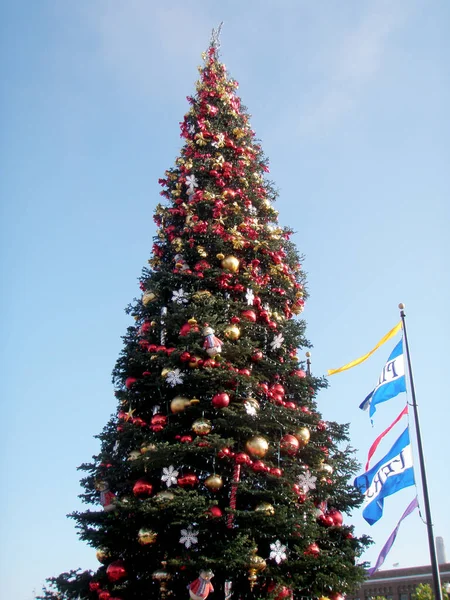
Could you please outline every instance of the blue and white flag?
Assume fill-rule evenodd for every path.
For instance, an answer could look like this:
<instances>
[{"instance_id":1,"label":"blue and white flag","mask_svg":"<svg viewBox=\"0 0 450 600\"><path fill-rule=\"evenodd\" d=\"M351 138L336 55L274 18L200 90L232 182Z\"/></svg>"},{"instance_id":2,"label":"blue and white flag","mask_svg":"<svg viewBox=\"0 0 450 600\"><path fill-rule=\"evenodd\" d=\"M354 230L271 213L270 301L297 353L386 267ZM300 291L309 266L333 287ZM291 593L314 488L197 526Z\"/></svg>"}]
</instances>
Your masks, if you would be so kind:
<instances>
[{"instance_id":1,"label":"blue and white flag","mask_svg":"<svg viewBox=\"0 0 450 600\"><path fill-rule=\"evenodd\" d=\"M354 484L366 497L363 518L371 525L378 521L383 516L384 499L402 489L415 484L409 430L406 428L385 456L371 469L354 480Z\"/></svg>"},{"instance_id":2,"label":"blue and white flag","mask_svg":"<svg viewBox=\"0 0 450 600\"><path fill-rule=\"evenodd\" d=\"M400 393L406 391L405 372L403 349L403 339L401 339L395 347L388 359L382 371L377 385L374 389L365 399L359 407L363 410L369 409L370 418L375 413L377 404L384 402L396 396Z\"/></svg>"}]
</instances>

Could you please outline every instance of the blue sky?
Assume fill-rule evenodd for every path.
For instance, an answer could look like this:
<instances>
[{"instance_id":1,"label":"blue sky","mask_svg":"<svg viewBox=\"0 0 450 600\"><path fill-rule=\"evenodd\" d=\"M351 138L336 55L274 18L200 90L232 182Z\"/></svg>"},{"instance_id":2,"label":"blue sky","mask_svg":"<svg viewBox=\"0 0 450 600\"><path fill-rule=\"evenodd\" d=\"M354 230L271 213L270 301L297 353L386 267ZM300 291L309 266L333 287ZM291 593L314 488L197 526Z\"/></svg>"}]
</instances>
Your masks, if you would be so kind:
<instances>
[{"instance_id":1,"label":"blue sky","mask_svg":"<svg viewBox=\"0 0 450 600\"><path fill-rule=\"evenodd\" d=\"M301 0L246 0L153 2L149 0L43 0L35 2L16 1L1 5L1 193L2 353L1 521L0 596L20 600L30 600L46 577L74 567L96 568L95 552L78 541L72 522L64 515L80 507L77 467L99 449L94 438L116 407L109 375L121 348L121 337L130 320L122 310L138 293L137 278L149 255L154 231L152 212L159 199L158 179L173 162L180 147L178 123L182 119L212 27L223 21L222 58L240 85L240 95L252 115L252 124L271 162L271 176L280 188L280 223L293 225L297 245L304 254L311 296L304 314L313 349L313 371L319 375L367 351L398 319L397 303L405 301L436 534L444 537L450 555L448 405L447 388L449 321L449 207L450 5L444 0L361 0L308 2ZM351 423L351 438L362 462L374 437L404 405L402 396L378 412L374 430L358 405L374 385L391 348L387 345L363 366L332 378L318 405L326 418ZM406 521L384 566L428 564L429 558L425 526L416 512ZM364 555L372 563L415 491L408 489L387 500L384 518L370 529L357 513L351 518L360 533L369 532L377 544Z\"/></svg>"}]
</instances>

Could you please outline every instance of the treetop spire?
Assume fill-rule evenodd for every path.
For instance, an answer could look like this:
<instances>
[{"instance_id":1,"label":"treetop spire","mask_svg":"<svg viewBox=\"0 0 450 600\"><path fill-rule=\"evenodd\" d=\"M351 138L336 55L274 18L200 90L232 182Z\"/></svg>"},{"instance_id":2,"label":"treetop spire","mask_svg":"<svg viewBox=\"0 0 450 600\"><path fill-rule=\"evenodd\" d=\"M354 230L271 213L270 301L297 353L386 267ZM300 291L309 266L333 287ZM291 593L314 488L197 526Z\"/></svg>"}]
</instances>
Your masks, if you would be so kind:
<instances>
[{"instance_id":1,"label":"treetop spire","mask_svg":"<svg viewBox=\"0 0 450 600\"><path fill-rule=\"evenodd\" d=\"M212 31L210 41L210 47L214 48L217 52L219 51L220 47L220 38L221 32L223 25L223 21L222 21L217 28L213 28Z\"/></svg>"}]
</instances>

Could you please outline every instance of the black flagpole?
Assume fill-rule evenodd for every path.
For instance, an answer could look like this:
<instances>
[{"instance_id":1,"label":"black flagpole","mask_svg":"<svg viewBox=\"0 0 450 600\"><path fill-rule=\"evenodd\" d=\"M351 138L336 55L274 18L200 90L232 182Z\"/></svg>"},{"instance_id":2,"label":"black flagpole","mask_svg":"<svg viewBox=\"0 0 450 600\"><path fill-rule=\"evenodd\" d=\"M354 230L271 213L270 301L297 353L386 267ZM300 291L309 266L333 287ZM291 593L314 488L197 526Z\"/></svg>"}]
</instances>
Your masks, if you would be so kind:
<instances>
[{"instance_id":1,"label":"black flagpole","mask_svg":"<svg viewBox=\"0 0 450 600\"><path fill-rule=\"evenodd\" d=\"M307 373L309 377L311 374L311 359L310 361L311 356L311 352L307 351L305 355L306 355L307 361L306 359L307 369Z\"/></svg>"},{"instance_id":2,"label":"black flagpole","mask_svg":"<svg viewBox=\"0 0 450 600\"><path fill-rule=\"evenodd\" d=\"M432 572L434 596L435 600L442 600L442 594L435 542L433 531L433 527L425 467L418 413L412 369L405 319L405 304L401 303L399 305L403 328L403 334L405 343L411 394L417 441L417 446L420 468L427 528Z\"/></svg>"}]
</instances>

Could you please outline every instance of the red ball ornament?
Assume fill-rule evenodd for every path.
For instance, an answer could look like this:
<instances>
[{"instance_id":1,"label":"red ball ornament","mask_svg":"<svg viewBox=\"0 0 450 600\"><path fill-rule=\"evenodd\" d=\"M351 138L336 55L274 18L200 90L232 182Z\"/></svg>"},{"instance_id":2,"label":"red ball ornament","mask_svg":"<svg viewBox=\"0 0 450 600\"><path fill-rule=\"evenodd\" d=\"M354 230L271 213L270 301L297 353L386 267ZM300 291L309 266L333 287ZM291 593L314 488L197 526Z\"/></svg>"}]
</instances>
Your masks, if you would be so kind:
<instances>
[{"instance_id":1,"label":"red ball ornament","mask_svg":"<svg viewBox=\"0 0 450 600\"><path fill-rule=\"evenodd\" d=\"M166 426L167 422L167 416L160 414L156 414L152 416L150 428L155 432L161 431Z\"/></svg>"},{"instance_id":2,"label":"red ball ornament","mask_svg":"<svg viewBox=\"0 0 450 600\"><path fill-rule=\"evenodd\" d=\"M135 482L133 489L133 494L137 497L147 497L151 496L153 490L153 486L148 482L144 479L140 479Z\"/></svg>"},{"instance_id":3,"label":"red ball ornament","mask_svg":"<svg viewBox=\"0 0 450 600\"><path fill-rule=\"evenodd\" d=\"M274 394L278 394L284 397L285 393L285 388L280 384L275 384L271 386L270 391L274 393Z\"/></svg>"},{"instance_id":4,"label":"red ball ornament","mask_svg":"<svg viewBox=\"0 0 450 600\"><path fill-rule=\"evenodd\" d=\"M189 435L185 435L180 437L180 442L183 443L191 443L193 438Z\"/></svg>"},{"instance_id":5,"label":"red ball ornament","mask_svg":"<svg viewBox=\"0 0 450 600\"><path fill-rule=\"evenodd\" d=\"M274 403L278 406L282 406L284 405L283 396L280 394L271 393L271 397Z\"/></svg>"},{"instance_id":6,"label":"red ball ornament","mask_svg":"<svg viewBox=\"0 0 450 600\"><path fill-rule=\"evenodd\" d=\"M231 455L231 450L228 448L222 448L222 449L218 451L218 458L222 459Z\"/></svg>"},{"instance_id":7,"label":"red ball ornament","mask_svg":"<svg viewBox=\"0 0 450 600\"><path fill-rule=\"evenodd\" d=\"M106 572L108 578L111 582L115 582L120 580L124 578L127 574L124 564L122 560L118 560L111 563L110 564L107 569Z\"/></svg>"},{"instance_id":8,"label":"red ball ornament","mask_svg":"<svg viewBox=\"0 0 450 600\"><path fill-rule=\"evenodd\" d=\"M326 429L326 423L323 421L319 421L317 424L317 430L320 431L325 431Z\"/></svg>"},{"instance_id":9,"label":"red ball ornament","mask_svg":"<svg viewBox=\"0 0 450 600\"><path fill-rule=\"evenodd\" d=\"M263 357L263 352L260 350L255 350L251 358L252 361L255 362L259 362Z\"/></svg>"},{"instance_id":10,"label":"red ball ornament","mask_svg":"<svg viewBox=\"0 0 450 600\"><path fill-rule=\"evenodd\" d=\"M185 351L181 353L180 357L180 361L183 362L187 362L190 360L191 356L189 352Z\"/></svg>"},{"instance_id":11,"label":"red ball ornament","mask_svg":"<svg viewBox=\"0 0 450 600\"><path fill-rule=\"evenodd\" d=\"M306 555L317 556L320 554L320 550L319 546L315 543L311 543L306 549L304 553Z\"/></svg>"},{"instance_id":12,"label":"red ball ornament","mask_svg":"<svg viewBox=\"0 0 450 600\"><path fill-rule=\"evenodd\" d=\"M251 310L244 310L241 314L243 318L244 318L249 321L255 323L257 318L255 311Z\"/></svg>"},{"instance_id":13,"label":"red ball ornament","mask_svg":"<svg viewBox=\"0 0 450 600\"><path fill-rule=\"evenodd\" d=\"M100 583L98 582L90 582L89 585L89 589L92 591L96 591L100 589Z\"/></svg>"},{"instance_id":14,"label":"red ball ornament","mask_svg":"<svg viewBox=\"0 0 450 600\"><path fill-rule=\"evenodd\" d=\"M285 434L281 439L280 446L282 452L292 456L298 452L300 444L298 440L295 436L290 434Z\"/></svg>"},{"instance_id":15,"label":"red ball ornament","mask_svg":"<svg viewBox=\"0 0 450 600\"><path fill-rule=\"evenodd\" d=\"M268 384L264 383L261 383L257 385L260 389L262 393L268 394L269 390Z\"/></svg>"},{"instance_id":16,"label":"red ball ornament","mask_svg":"<svg viewBox=\"0 0 450 600\"><path fill-rule=\"evenodd\" d=\"M285 586L277 586L277 584L273 582L272 582L268 585L267 590L269 592L274 592L278 595L275 596L275 600L280 600L291 599L293 591Z\"/></svg>"},{"instance_id":17,"label":"red ball ornament","mask_svg":"<svg viewBox=\"0 0 450 600\"><path fill-rule=\"evenodd\" d=\"M111 600L111 596L109 591L105 590L98 592L98 599L101 600Z\"/></svg>"},{"instance_id":18,"label":"red ball ornament","mask_svg":"<svg viewBox=\"0 0 450 600\"><path fill-rule=\"evenodd\" d=\"M317 517L317 522L321 525L325 527L328 527L333 526L334 523L332 518L328 515L326 514L322 514Z\"/></svg>"},{"instance_id":19,"label":"red ball ornament","mask_svg":"<svg viewBox=\"0 0 450 600\"><path fill-rule=\"evenodd\" d=\"M250 458L246 453L240 452L242 453L237 453L235 457L235 460L237 464L249 464L251 459Z\"/></svg>"},{"instance_id":20,"label":"red ball ornament","mask_svg":"<svg viewBox=\"0 0 450 600\"><path fill-rule=\"evenodd\" d=\"M198 477L194 474L187 474L182 477L178 478L177 482L181 487L192 486L192 487L197 484L199 483Z\"/></svg>"},{"instance_id":21,"label":"red ball ornament","mask_svg":"<svg viewBox=\"0 0 450 600\"><path fill-rule=\"evenodd\" d=\"M292 590L284 586L283 586L280 591L275 598L275 600L292 599Z\"/></svg>"},{"instance_id":22,"label":"red ball ornament","mask_svg":"<svg viewBox=\"0 0 450 600\"><path fill-rule=\"evenodd\" d=\"M306 378L306 372L300 369L298 370L293 371L292 375L301 378Z\"/></svg>"},{"instance_id":23,"label":"red ball ornament","mask_svg":"<svg viewBox=\"0 0 450 600\"><path fill-rule=\"evenodd\" d=\"M137 378L133 377L128 377L125 381L125 385L127 389L131 389L131 388L137 380Z\"/></svg>"},{"instance_id":24,"label":"red ball ornament","mask_svg":"<svg viewBox=\"0 0 450 600\"><path fill-rule=\"evenodd\" d=\"M222 509L217 506L213 506L208 509L208 511L209 515L214 518L219 518L223 516L223 512Z\"/></svg>"},{"instance_id":25,"label":"red ball ornament","mask_svg":"<svg viewBox=\"0 0 450 600\"><path fill-rule=\"evenodd\" d=\"M228 406L230 402L230 398L228 394L224 392L214 395L212 399L212 403L215 408L224 408Z\"/></svg>"},{"instance_id":26,"label":"red ball ornament","mask_svg":"<svg viewBox=\"0 0 450 600\"><path fill-rule=\"evenodd\" d=\"M328 595L329 600L344 600L344 596L341 594L337 592L335 592L333 593Z\"/></svg>"},{"instance_id":27,"label":"red ball ornament","mask_svg":"<svg viewBox=\"0 0 450 600\"><path fill-rule=\"evenodd\" d=\"M336 509L332 509L326 514L332 519L334 527L335 526L342 526L343 522L343 516L341 512Z\"/></svg>"},{"instance_id":28,"label":"red ball ornament","mask_svg":"<svg viewBox=\"0 0 450 600\"><path fill-rule=\"evenodd\" d=\"M266 466L264 462L260 460L257 460L253 463L252 468L255 472L265 472L266 470Z\"/></svg>"},{"instance_id":29,"label":"red ball ornament","mask_svg":"<svg viewBox=\"0 0 450 600\"><path fill-rule=\"evenodd\" d=\"M279 468L270 468L270 469L269 473L273 476L277 477L281 477L282 475L283 474L281 469Z\"/></svg>"},{"instance_id":30,"label":"red ball ornament","mask_svg":"<svg viewBox=\"0 0 450 600\"><path fill-rule=\"evenodd\" d=\"M192 327L190 323L186 323L180 328L179 335L179 336L184 337L188 335L191 332L192 328ZM198 332L198 327L197 330Z\"/></svg>"}]
</instances>

